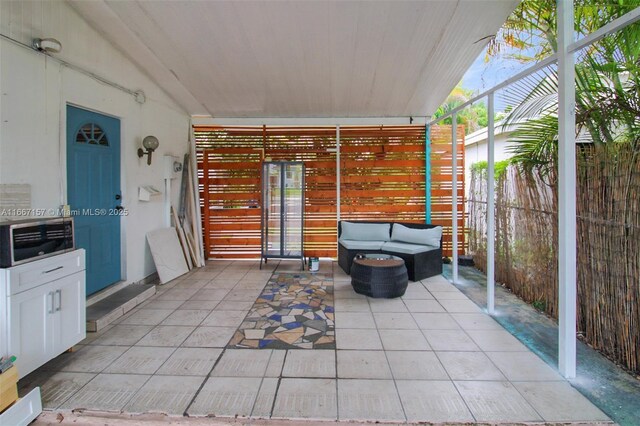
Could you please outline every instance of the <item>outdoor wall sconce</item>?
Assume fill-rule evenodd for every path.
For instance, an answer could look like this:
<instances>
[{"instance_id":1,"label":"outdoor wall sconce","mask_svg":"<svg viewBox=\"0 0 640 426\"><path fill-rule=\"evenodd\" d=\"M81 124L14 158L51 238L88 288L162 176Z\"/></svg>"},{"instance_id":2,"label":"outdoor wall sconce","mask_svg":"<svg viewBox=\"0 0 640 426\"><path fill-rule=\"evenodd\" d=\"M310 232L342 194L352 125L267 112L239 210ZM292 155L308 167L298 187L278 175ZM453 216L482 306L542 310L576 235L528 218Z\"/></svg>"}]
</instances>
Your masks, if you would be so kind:
<instances>
[{"instance_id":1,"label":"outdoor wall sconce","mask_svg":"<svg viewBox=\"0 0 640 426\"><path fill-rule=\"evenodd\" d=\"M147 160L147 164L151 166L152 157L152 153L158 148L159 144L158 140L155 136L151 136L151 135L144 138L142 144L145 149L138 148L137 154L138 152L138 157L142 158L146 154L148 156Z\"/></svg>"},{"instance_id":2,"label":"outdoor wall sconce","mask_svg":"<svg viewBox=\"0 0 640 426\"><path fill-rule=\"evenodd\" d=\"M36 50L46 53L59 53L62 47L61 42L54 38L34 38L32 41L32 47Z\"/></svg>"}]
</instances>

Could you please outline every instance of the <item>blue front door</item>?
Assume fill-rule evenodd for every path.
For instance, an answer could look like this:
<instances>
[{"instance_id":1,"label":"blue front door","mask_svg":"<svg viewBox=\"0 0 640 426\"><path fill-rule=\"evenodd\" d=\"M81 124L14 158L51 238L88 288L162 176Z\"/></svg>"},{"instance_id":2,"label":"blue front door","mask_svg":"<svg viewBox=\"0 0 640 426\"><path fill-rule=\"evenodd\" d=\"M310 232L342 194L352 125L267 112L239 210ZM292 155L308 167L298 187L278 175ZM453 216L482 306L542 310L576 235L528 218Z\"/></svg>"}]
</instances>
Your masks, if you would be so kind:
<instances>
[{"instance_id":1,"label":"blue front door","mask_svg":"<svg viewBox=\"0 0 640 426\"><path fill-rule=\"evenodd\" d=\"M120 121L115 118L67 105L67 163L68 201L75 223L75 235L76 247L86 249L87 296L121 280L120 239L120 211L116 208L121 204L120 183Z\"/></svg>"}]
</instances>

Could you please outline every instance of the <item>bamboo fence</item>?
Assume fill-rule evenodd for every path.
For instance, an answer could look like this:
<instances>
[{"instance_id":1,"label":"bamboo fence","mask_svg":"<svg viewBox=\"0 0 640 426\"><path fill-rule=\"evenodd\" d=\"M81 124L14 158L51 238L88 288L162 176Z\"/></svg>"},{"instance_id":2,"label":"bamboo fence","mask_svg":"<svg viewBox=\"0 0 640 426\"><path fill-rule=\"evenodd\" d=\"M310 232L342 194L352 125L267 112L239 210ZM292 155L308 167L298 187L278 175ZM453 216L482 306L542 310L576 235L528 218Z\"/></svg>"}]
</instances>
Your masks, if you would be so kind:
<instances>
[{"instance_id":1,"label":"bamboo fence","mask_svg":"<svg viewBox=\"0 0 640 426\"><path fill-rule=\"evenodd\" d=\"M604 147L582 146L577 155L577 290L578 294L577 327L585 341L617 363L636 374L640 374L640 151L629 144L613 144ZM496 281L503 283L521 298L555 318L558 314L557 266L557 187L554 176L542 178L536 171L525 171L511 165L496 182ZM486 271L486 171L474 170L471 176L469 202L469 246L476 265Z\"/></svg>"}]
</instances>

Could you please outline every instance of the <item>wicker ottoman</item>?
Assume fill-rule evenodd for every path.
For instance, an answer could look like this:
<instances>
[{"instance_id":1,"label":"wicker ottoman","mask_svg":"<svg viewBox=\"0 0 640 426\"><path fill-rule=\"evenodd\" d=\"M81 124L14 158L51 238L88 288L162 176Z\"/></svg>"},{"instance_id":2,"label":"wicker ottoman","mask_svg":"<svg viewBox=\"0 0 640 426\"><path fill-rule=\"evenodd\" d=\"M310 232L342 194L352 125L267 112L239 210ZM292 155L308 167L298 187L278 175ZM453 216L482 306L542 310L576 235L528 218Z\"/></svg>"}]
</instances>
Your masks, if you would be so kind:
<instances>
[{"instance_id":1,"label":"wicker ottoman","mask_svg":"<svg viewBox=\"0 0 640 426\"><path fill-rule=\"evenodd\" d=\"M393 298L402 296L405 292L408 284L408 276L406 267L403 259L395 256L383 254L367 254L363 255L356 255L350 270L352 279L351 283L355 292L375 298Z\"/></svg>"}]
</instances>

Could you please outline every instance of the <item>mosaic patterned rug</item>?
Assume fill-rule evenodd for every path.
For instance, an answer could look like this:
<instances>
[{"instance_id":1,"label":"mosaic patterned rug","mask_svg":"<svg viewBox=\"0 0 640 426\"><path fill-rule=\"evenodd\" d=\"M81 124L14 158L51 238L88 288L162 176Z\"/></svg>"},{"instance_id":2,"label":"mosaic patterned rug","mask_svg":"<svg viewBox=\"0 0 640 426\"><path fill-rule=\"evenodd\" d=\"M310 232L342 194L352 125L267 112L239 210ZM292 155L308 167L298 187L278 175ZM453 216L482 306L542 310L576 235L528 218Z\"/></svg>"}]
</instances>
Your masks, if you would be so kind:
<instances>
[{"instance_id":1,"label":"mosaic patterned rug","mask_svg":"<svg viewBox=\"0 0 640 426\"><path fill-rule=\"evenodd\" d=\"M229 348L288 349L335 349L333 282L331 275L304 273L281 273L273 275L227 346Z\"/></svg>"}]
</instances>

